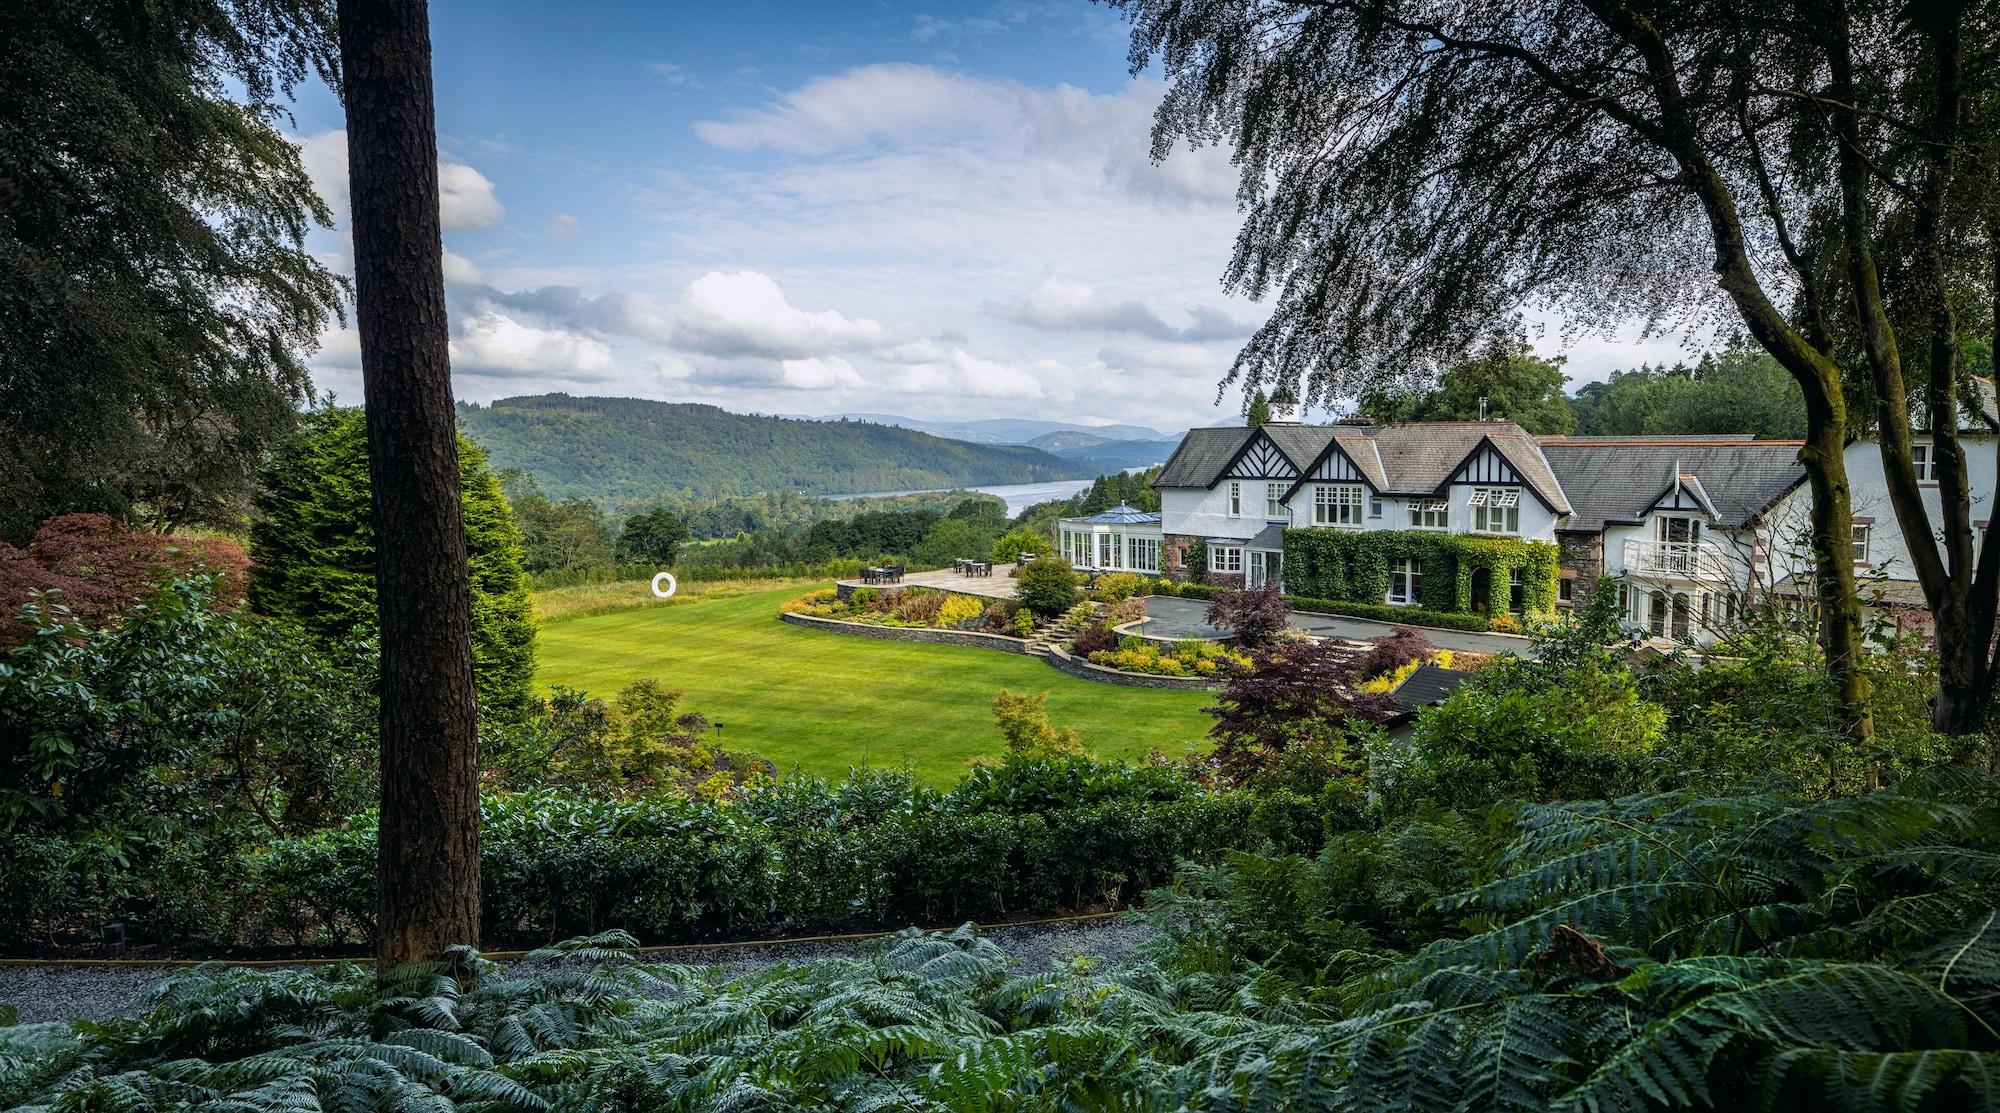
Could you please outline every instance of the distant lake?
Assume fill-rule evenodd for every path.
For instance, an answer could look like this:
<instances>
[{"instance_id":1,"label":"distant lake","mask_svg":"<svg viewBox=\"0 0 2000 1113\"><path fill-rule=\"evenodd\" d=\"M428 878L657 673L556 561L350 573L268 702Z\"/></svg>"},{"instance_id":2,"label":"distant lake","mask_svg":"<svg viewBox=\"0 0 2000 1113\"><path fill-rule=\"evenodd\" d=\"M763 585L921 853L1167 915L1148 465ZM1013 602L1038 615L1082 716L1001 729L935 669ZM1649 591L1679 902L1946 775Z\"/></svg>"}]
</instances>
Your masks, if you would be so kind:
<instances>
[{"instance_id":1,"label":"distant lake","mask_svg":"<svg viewBox=\"0 0 2000 1113\"><path fill-rule=\"evenodd\" d=\"M1090 487L1092 480L1066 480L1039 483L979 486L966 489L999 497L1005 500L1009 517L1015 516L1031 505L1056 499L1065 499ZM830 499L839 500L866 497L880 497L927 493L950 490L955 488L936 488L920 490L881 491L822 496Z\"/></svg>"}]
</instances>

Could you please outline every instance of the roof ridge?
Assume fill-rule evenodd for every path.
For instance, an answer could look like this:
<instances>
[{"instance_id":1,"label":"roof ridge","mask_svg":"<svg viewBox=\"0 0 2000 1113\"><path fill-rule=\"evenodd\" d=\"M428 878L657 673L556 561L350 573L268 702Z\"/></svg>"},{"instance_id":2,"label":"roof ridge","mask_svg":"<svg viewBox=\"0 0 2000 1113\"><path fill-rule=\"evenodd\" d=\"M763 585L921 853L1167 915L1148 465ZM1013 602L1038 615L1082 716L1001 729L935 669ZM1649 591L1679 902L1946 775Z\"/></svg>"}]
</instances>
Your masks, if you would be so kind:
<instances>
[{"instance_id":1,"label":"roof ridge","mask_svg":"<svg viewBox=\"0 0 2000 1113\"><path fill-rule=\"evenodd\" d=\"M1664 447L1798 447L1807 443L1802 439L1708 439L1665 437L1631 437L1627 438L1559 435L1542 435L1538 441L1543 447L1560 446L1567 444L1594 447L1630 447L1641 446Z\"/></svg>"}]
</instances>

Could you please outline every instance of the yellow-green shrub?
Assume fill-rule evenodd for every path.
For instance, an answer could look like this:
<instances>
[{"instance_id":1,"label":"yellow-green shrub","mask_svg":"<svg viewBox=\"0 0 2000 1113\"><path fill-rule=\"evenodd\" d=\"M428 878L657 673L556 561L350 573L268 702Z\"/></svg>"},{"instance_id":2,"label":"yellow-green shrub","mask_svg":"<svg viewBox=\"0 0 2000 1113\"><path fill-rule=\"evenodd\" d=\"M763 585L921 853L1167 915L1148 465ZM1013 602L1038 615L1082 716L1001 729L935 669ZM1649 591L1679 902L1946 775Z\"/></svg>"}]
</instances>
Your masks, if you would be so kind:
<instances>
[{"instance_id":1,"label":"yellow-green shrub","mask_svg":"<svg viewBox=\"0 0 2000 1113\"><path fill-rule=\"evenodd\" d=\"M937 627L953 628L959 627L980 618L986 610L986 604L984 600L971 596L954 594L948 597L939 609L934 621Z\"/></svg>"}]
</instances>

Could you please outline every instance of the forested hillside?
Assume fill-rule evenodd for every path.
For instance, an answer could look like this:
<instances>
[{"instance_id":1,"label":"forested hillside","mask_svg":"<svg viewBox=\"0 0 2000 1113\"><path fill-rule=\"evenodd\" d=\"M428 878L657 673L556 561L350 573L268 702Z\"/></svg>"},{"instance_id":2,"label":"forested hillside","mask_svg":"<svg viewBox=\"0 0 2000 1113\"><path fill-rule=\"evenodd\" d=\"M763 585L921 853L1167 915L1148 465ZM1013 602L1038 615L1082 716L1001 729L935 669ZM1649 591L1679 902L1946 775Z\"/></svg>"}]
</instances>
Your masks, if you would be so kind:
<instances>
[{"instance_id":1,"label":"forested hillside","mask_svg":"<svg viewBox=\"0 0 2000 1113\"><path fill-rule=\"evenodd\" d=\"M906 429L856 422L803 420L736 414L712 406L617 398L585 398L559 394L501 399L487 406L461 405L457 414L465 433L487 450L496 468L517 468L532 475L550 497L591 497L615 510L658 500L776 491L822 494L1087 478L1097 470L1087 463L1063 460L1035 448L970 444Z\"/></svg>"}]
</instances>

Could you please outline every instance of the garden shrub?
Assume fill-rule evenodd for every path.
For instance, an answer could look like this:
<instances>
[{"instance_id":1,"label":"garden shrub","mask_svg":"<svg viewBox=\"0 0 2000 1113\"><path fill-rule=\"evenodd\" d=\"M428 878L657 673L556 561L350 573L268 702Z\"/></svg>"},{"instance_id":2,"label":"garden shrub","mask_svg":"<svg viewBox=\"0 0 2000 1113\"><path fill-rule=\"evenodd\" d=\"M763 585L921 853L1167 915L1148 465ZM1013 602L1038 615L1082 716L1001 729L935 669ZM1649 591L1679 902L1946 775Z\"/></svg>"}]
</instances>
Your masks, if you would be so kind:
<instances>
[{"instance_id":1,"label":"garden shrub","mask_svg":"<svg viewBox=\"0 0 2000 1113\"><path fill-rule=\"evenodd\" d=\"M1015 630L1016 613L1022 609L1018 602L1011 600L996 600L986 605L981 618L982 628L988 632L1006 634L1012 634Z\"/></svg>"},{"instance_id":2,"label":"garden shrub","mask_svg":"<svg viewBox=\"0 0 2000 1113\"><path fill-rule=\"evenodd\" d=\"M1008 753L1021 758L1044 761L1079 755L1083 752L1082 741L1072 727L1055 728L1049 720L1045 706L1048 693L1017 694L1004 690L995 696L991 706L997 724L1007 744Z\"/></svg>"},{"instance_id":3,"label":"garden shrub","mask_svg":"<svg viewBox=\"0 0 2000 1113\"><path fill-rule=\"evenodd\" d=\"M1042 617L1052 618L1067 611L1081 600L1078 575L1068 563L1057 557L1042 557L1018 570L1016 577L1016 598Z\"/></svg>"},{"instance_id":4,"label":"garden shrub","mask_svg":"<svg viewBox=\"0 0 2000 1113\"><path fill-rule=\"evenodd\" d=\"M1110 605L1107 610L1107 617L1110 624L1115 626L1144 619L1147 615L1146 605L1143 597L1135 596L1120 600Z\"/></svg>"},{"instance_id":5,"label":"garden shrub","mask_svg":"<svg viewBox=\"0 0 2000 1113\"><path fill-rule=\"evenodd\" d=\"M862 587L854 590L848 597L848 603L856 609L873 607L882 599L883 593L878 589L871 587Z\"/></svg>"},{"instance_id":6,"label":"garden shrub","mask_svg":"<svg viewBox=\"0 0 2000 1113\"><path fill-rule=\"evenodd\" d=\"M933 620L935 625L941 628L962 628L981 618L987 609L985 600L974 596L951 594L943 602Z\"/></svg>"},{"instance_id":7,"label":"garden shrub","mask_svg":"<svg viewBox=\"0 0 2000 1113\"><path fill-rule=\"evenodd\" d=\"M1096 605L1088 601L1082 601L1071 607L1063 614L1062 623L1072 630L1083 630L1098 622L1098 613Z\"/></svg>"},{"instance_id":8,"label":"garden shrub","mask_svg":"<svg viewBox=\"0 0 2000 1113\"><path fill-rule=\"evenodd\" d=\"M1218 718L1209 735L1216 741L1210 760L1223 778L1233 783L1248 783L1281 766L1294 747L1323 748L1324 752L1345 753L1356 747L1357 732L1399 708L1385 697L1358 694L1353 687L1357 651L1335 640L1281 639L1257 650L1247 668L1231 678L1211 711Z\"/></svg>"},{"instance_id":9,"label":"garden shrub","mask_svg":"<svg viewBox=\"0 0 2000 1113\"><path fill-rule=\"evenodd\" d=\"M731 803L663 796L611 801L551 792L490 796L482 801L483 937L494 942L620 928L651 940L696 939L782 926L986 917L1129 897L1170 877L1179 859L1211 860L1229 840L1216 833L1244 830L1251 802L1241 794L1204 789L1184 774L1062 757L1045 761L1013 756L942 793L916 787L902 774L859 771L840 784L795 777ZM365 940L373 918L375 827L370 815L344 828L276 842L243 863L232 894L274 941ZM1056 750L1074 737L1051 727Z\"/></svg>"},{"instance_id":10,"label":"garden shrub","mask_svg":"<svg viewBox=\"0 0 2000 1113\"><path fill-rule=\"evenodd\" d=\"M1387 634L1370 639L1370 648L1355 664L1355 675L1360 678L1374 678L1393 672L1412 662L1420 662L1432 658L1438 651L1436 646L1416 630L1398 625Z\"/></svg>"},{"instance_id":11,"label":"garden shrub","mask_svg":"<svg viewBox=\"0 0 2000 1113\"><path fill-rule=\"evenodd\" d=\"M896 596L894 610L896 618L906 624L920 626L934 625L946 599L945 593L916 587L907 588Z\"/></svg>"},{"instance_id":12,"label":"garden shrub","mask_svg":"<svg viewBox=\"0 0 2000 1113\"><path fill-rule=\"evenodd\" d=\"M1628 666L1610 652L1558 664L1503 657L1474 675L1439 704L1420 712L1409 745L1388 745L1371 760L1381 794L1391 814L1405 813L1425 803L1461 809L1484 807L1506 798L1536 800L1607 798L1652 787L1662 769L1654 752L1663 737L1665 710L1643 698Z\"/></svg>"},{"instance_id":13,"label":"garden shrub","mask_svg":"<svg viewBox=\"0 0 2000 1113\"><path fill-rule=\"evenodd\" d=\"M1097 598L1106 602L1115 602L1127 599L1141 593L1147 584L1146 578L1135 573L1118 572L1099 576L1095 581L1092 589Z\"/></svg>"},{"instance_id":14,"label":"garden shrub","mask_svg":"<svg viewBox=\"0 0 2000 1113\"><path fill-rule=\"evenodd\" d=\"M1253 647L1264 644L1288 627L1290 616L1290 609L1275 583L1268 583L1261 588L1244 590L1226 590L1211 597L1205 613L1205 621L1211 627L1230 630L1241 645Z\"/></svg>"},{"instance_id":15,"label":"garden shrub","mask_svg":"<svg viewBox=\"0 0 2000 1113\"><path fill-rule=\"evenodd\" d=\"M1070 645L1070 653L1088 659L1094 654L1117 649L1121 640L1108 624L1100 623L1086 628L1073 639Z\"/></svg>"},{"instance_id":16,"label":"garden shrub","mask_svg":"<svg viewBox=\"0 0 2000 1113\"><path fill-rule=\"evenodd\" d=\"M1004 533L992 543L991 558L997 564L1017 563L1022 553L1035 553L1038 558L1054 554L1054 544L1050 537L1033 528L1023 526Z\"/></svg>"},{"instance_id":17,"label":"garden shrub","mask_svg":"<svg viewBox=\"0 0 2000 1113\"><path fill-rule=\"evenodd\" d=\"M243 599L249 559L238 545L226 540L170 537L138 529L105 514L77 513L49 518L21 550L0 540L0 647L31 633L30 626L16 621L31 592L55 592L73 619L87 626L103 625L170 581L208 576L212 606L228 611Z\"/></svg>"},{"instance_id":18,"label":"garden shrub","mask_svg":"<svg viewBox=\"0 0 2000 1113\"><path fill-rule=\"evenodd\" d=\"M1114 648L1092 652L1088 658L1092 663L1119 670L1157 675L1217 678L1232 676L1252 667L1250 657L1220 644L1196 639L1185 639L1164 647L1158 642L1136 637L1125 637Z\"/></svg>"},{"instance_id":19,"label":"garden shrub","mask_svg":"<svg viewBox=\"0 0 2000 1113\"><path fill-rule=\"evenodd\" d=\"M1035 613L1030 607L1022 606L1012 614L1012 633L1016 636L1022 638L1030 638L1034 635L1036 627Z\"/></svg>"}]
</instances>

